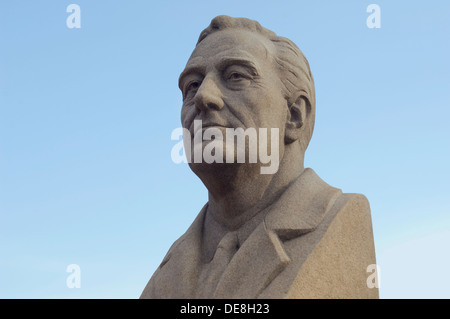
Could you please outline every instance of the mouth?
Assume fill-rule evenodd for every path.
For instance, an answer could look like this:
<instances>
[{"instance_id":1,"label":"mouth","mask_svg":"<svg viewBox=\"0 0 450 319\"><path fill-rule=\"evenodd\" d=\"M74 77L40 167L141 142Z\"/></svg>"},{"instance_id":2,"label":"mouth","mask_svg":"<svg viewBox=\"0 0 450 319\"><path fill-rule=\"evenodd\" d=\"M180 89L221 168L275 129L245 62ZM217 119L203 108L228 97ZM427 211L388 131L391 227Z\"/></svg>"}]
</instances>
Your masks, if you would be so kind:
<instances>
[{"instance_id":1,"label":"mouth","mask_svg":"<svg viewBox=\"0 0 450 319\"><path fill-rule=\"evenodd\" d=\"M192 125L191 133L193 133L192 136L193 137L197 132L202 131L202 132L206 130L208 128L226 128L228 127L222 124L209 122L205 123L202 122L201 125L197 126L198 125Z\"/></svg>"},{"instance_id":2,"label":"mouth","mask_svg":"<svg viewBox=\"0 0 450 319\"><path fill-rule=\"evenodd\" d=\"M226 126L219 124L213 123L209 123L211 124L202 124L202 126L201 126L203 129L211 127L221 127L226 128Z\"/></svg>"}]
</instances>

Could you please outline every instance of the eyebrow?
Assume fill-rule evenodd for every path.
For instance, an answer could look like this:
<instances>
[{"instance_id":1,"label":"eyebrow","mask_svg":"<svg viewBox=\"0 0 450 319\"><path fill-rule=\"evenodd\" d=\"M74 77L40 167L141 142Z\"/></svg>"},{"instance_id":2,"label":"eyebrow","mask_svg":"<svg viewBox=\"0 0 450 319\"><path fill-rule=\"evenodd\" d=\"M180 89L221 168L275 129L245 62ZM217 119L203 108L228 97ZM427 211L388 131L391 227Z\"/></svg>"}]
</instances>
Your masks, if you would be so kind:
<instances>
[{"instance_id":1,"label":"eyebrow","mask_svg":"<svg viewBox=\"0 0 450 319\"><path fill-rule=\"evenodd\" d=\"M250 69L256 74L258 74L258 69L254 62L248 59L240 57L234 57L226 56L222 58L218 64L218 69L222 70L231 65L240 65L246 67Z\"/></svg>"},{"instance_id":2,"label":"eyebrow","mask_svg":"<svg viewBox=\"0 0 450 319\"><path fill-rule=\"evenodd\" d=\"M181 73L179 77L178 84L179 87L182 91L182 87L181 83L184 78L189 75L194 73L203 74L205 73L205 67L201 65L198 65L194 64L186 67Z\"/></svg>"},{"instance_id":3,"label":"eyebrow","mask_svg":"<svg viewBox=\"0 0 450 319\"><path fill-rule=\"evenodd\" d=\"M249 68L255 75L259 75L258 69L255 63L249 59L240 57L230 56L225 56L219 60L219 64L218 62L217 67L221 72L227 67L231 65L240 65ZM203 74L205 73L205 66L197 64L193 64L186 67L182 72L179 77L178 85L180 89L182 89L181 84L182 80L187 76L194 73Z\"/></svg>"}]
</instances>

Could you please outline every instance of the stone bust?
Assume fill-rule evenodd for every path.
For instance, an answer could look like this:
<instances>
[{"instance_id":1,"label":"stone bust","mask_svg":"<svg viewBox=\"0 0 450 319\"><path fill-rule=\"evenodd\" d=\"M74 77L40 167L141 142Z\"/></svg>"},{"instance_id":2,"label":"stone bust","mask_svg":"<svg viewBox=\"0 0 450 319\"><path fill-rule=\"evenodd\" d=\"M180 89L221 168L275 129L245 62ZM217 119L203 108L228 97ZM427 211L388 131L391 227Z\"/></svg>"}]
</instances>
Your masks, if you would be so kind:
<instances>
[{"instance_id":1,"label":"stone bust","mask_svg":"<svg viewBox=\"0 0 450 319\"><path fill-rule=\"evenodd\" d=\"M214 127L216 137L230 128L278 129L271 132L271 144L259 135L257 140L279 156L274 159L276 167L266 174L260 170L268 164L260 159L250 161L247 143L243 149L244 161L190 161L189 166L208 189L208 201L190 227L172 246L144 289L141 298L378 298L378 289L367 286L367 266L376 263L369 203L362 194L346 194L322 181L311 168L304 168L304 155L312 135L315 118L315 95L313 79L308 62L298 47L291 41L263 28L257 21L218 15L201 34L194 50L179 78L179 84L183 97L181 116L182 127L190 133L184 137L185 149L190 154L204 150L207 144L205 140L196 141L194 135L200 130L194 127L195 120L202 120L201 132ZM224 157L229 148L215 149L215 155ZM236 159L239 149L231 155Z\"/></svg>"}]
</instances>

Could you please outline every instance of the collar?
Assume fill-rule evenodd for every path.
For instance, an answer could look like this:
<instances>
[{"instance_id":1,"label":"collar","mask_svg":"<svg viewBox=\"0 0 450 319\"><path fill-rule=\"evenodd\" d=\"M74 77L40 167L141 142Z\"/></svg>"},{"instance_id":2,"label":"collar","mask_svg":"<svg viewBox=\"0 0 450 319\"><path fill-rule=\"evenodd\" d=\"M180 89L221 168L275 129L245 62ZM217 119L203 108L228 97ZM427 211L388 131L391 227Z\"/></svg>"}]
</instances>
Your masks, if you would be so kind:
<instances>
[{"instance_id":1,"label":"collar","mask_svg":"<svg viewBox=\"0 0 450 319\"><path fill-rule=\"evenodd\" d=\"M339 189L332 187L326 183L310 168L306 168L298 178L292 183L275 203L271 207L265 218L266 227L276 233L283 241L297 237L313 230L320 224L325 214L332 205L341 192Z\"/></svg>"}]
</instances>

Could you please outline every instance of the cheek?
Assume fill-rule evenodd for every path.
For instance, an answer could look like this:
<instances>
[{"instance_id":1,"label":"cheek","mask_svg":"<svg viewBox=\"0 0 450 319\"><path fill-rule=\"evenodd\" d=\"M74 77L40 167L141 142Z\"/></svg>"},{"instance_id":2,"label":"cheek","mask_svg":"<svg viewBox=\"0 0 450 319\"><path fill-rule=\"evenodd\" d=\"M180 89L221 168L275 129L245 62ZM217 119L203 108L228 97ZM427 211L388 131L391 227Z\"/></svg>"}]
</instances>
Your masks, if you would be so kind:
<instances>
[{"instance_id":1,"label":"cheek","mask_svg":"<svg viewBox=\"0 0 450 319\"><path fill-rule=\"evenodd\" d=\"M273 128L279 128L284 130L287 114L287 105L285 99L274 92L269 92L272 90L262 90L247 96L245 100L246 108L250 114L249 115L253 120L254 124L258 127Z\"/></svg>"},{"instance_id":2,"label":"cheek","mask_svg":"<svg viewBox=\"0 0 450 319\"><path fill-rule=\"evenodd\" d=\"M183 127L188 128L190 126L196 115L195 106L193 105L183 105L181 111L181 122Z\"/></svg>"}]
</instances>

